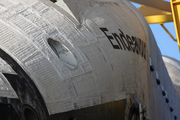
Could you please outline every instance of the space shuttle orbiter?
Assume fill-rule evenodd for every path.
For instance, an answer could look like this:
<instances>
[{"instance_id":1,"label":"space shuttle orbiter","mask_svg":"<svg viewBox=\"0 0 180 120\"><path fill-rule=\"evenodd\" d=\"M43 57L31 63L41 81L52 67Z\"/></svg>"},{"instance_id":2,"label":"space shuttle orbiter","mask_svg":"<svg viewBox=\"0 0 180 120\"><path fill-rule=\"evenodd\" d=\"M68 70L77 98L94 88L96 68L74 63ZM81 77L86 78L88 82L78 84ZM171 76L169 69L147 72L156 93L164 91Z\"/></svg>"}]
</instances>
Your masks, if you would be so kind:
<instances>
[{"instance_id":1,"label":"space shuttle orbiter","mask_svg":"<svg viewBox=\"0 0 180 120\"><path fill-rule=\"evenodd\" d=\"M180 119L180 102L162 59L162 57L149 26L142 15L138 11L129 1L123 0L60 0L52 2L47 0L0 0L0 81L0 119L3 120L149 120L173 120Z\"/></svg>"}]
</instances>

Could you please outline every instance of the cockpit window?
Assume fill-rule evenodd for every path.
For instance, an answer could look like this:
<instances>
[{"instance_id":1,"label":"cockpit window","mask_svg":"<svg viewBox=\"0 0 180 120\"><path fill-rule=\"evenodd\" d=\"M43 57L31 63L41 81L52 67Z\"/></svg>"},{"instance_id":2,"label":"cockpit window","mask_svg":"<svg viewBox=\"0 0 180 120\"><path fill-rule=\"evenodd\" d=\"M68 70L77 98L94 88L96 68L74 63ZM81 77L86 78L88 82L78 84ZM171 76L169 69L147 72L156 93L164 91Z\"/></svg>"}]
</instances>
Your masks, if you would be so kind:
<instances>
[{"instance_id":1,"label":"cockpit window","mask_svg":"<svg viewBox=\"0 0 180 120\"><path fill-rule=\"evenodd\" d=\"M52 1L54 3L58 1L56 0L49 0Z\"/></svg>"},{"instance_id":2,"label":"cockpit window","mask_svg":"<svg viewBox=\"0 0 180 120\"><path fill-rule=\"evenodd\" d=\"M71 69L73 69L77 67L77 62L74 56L70 50L64 45L61 43L50 38L48 39L48 43L52 50L56 55L66 66L67 67Z\"/></svg>"}]
</instances>

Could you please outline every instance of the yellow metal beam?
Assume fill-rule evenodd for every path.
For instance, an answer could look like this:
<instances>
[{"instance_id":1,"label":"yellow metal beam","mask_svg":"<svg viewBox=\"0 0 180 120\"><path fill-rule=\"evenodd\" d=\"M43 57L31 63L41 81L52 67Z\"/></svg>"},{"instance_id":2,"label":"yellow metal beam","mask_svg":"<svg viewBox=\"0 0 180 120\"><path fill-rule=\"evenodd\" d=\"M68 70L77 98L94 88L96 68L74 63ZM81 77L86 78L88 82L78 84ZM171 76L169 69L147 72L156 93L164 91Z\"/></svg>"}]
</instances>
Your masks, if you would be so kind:
<instances>
[{"instance_id":1,"label":"yellow metal beam","mask_svg":"<svg viewBox=\"0 0 180 120\"><path fill-rule=\"evenodd\" d=\"M173 18L172 15L154 15L152 16L146 16L145 18L149 24L153 24L157 23L161 24L167 22L173 22Z\"/></svg>"},{"instance_id":2,"label":"yellow metal beam","mask_svg":"<svg viewBox=\"0 0 180 120\"><path fill-rule=\"evenodd\" d=\"M140 4L151 7L161 10L169 12L171 12L171 8L170 3L162 0L130 0L130 1Z\"/></svg>"},{"instance_id":3,"label":"yellow metal beam","mask_svg":"<svg viewBox=\"0 0 180 120\"><path fill-rule=\"evenodd\" d=\"M142 5L141 7L137 8L143 15L143 16L147 16L158 15L168 15L173 14L171 12L161 11L163 10L154 9L154 8Z\"/></svg>"},{"instance_id":4,"label":"yellow metal beam","mask_svg":"<svg viewBox=\"0 0 180 120\"><path fill-rule=\"evenodd\" d=\"M178 45L179 47L179 52L180 50L180 0L171 0L171 7L174 21L176 33Z\"/></svg>"},{"instance_id":5,"label":"yellow metal beam","mask_svg":"<svg viewBox=\"0 0 180 120\"><path fill-rule=\"evenodd\" d=\"M169 35L176 43L177 41L167 29L163 24L160 24L163 28Z\"/></svg>"},{"instance_id":6,"label":"yellow metal beam","mask_svg":"<svg viewBox=\"0 0 180 120\"><path fill-rule=\"evenodd\" d=\"M171 2L170 3L162 0L130 0L130 1L144 5L137 9L143 14L143 15L149 24L152 24L159 23L170 36L173 40L178 42L179 50L180 52L180 0L171 0ZM168 22L172 22L174 21L176 33L177 39L176 41L175 39L171 34L166 28L163 24L163 23Z\"/></svg>"}]
</instances>

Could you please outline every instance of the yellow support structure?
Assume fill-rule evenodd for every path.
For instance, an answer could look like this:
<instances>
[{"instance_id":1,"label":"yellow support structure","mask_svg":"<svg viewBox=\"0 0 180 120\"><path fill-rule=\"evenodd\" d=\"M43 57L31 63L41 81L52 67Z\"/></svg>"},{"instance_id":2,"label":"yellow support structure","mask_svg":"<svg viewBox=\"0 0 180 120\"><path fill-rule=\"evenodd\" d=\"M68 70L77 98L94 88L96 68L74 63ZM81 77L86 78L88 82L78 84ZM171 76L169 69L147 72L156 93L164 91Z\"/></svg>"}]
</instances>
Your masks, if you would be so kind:
<instances>
[{"instance_id":1,"label":"yellow support structure","mask_svg":"<svg viewBox=\"0 0 180 120\"><path fill-rule=\"evenodd\" d=\"M161 0L130 0L130 1L143 5L158 9L164 11L171 12L171 8L169 2Z\"/></svg>"},{"instance_id":2,"label":"yellow support structure","mask_svg":"<svg viewBox=\"0 0 180 120\"><path fill-rule=\"evenodd\" d=\"M142 4L143 5L139 8L138 9L143 15L149 24L152 24L159 23L170 36L174 41L178 42L179 50L180 52L180 0L170 0L170 3L166 1L160 0L129 0L136 3ZM172 22L174 21L175 28L176 32L177 39L175 39L172 35L166 28L163 24L167 22Z\"/></svg>"},{"instance_id":3,"label":"yellow support structure","mask_svg":"<svg viewBox=\"0 0 180 120\"><path fill-rule=\"evenodd\" d=\"M179 47L179 52L180 50L180 0L171 0L171 7L174 21L176 33L178 45Z\"/></svg>"},{"instance_id":4,"label":"yellow support structure","mask_svg":"<svg viewBox=\"0 0 180 120\"><path fill-rule=\"evenodd\" d=\"M145 18L149 24L152 24L159 23L159 24L167 22L173 22L173 18L172 15L154 15L152 16L145 16Z\"/></svg>"},{"instance_id":5,"label":"yellow support structure","mask_svg":"<svg viewBox=\"0 0 180 120\"><path fill-rule=\"evenodd\" d=\"M162 27L169 35L176 43L177 41L167 29L164 25L160 23L160 24Z\"/></svg>"}]
</instances>

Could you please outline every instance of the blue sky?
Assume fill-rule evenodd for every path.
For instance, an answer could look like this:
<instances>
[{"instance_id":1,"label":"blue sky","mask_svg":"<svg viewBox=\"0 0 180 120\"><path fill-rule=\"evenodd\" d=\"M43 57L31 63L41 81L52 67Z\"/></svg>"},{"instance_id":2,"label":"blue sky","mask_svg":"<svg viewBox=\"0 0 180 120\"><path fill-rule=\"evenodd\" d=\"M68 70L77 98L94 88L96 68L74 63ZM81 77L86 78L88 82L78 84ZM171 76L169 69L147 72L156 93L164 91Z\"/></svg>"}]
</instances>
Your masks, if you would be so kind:
<instances>
[{"instance_id":1,"label":"blue sky","mask_svg":"<svg viewBox=\"0 0 180 120\"><path fill-rule=\"evenodd\" d=\"M151 30L152 30L155 37L156 41L158 45L162 55L168 56L176 59L180 61L180 54L177 42L174 42L171 38L162 27L158 24L150 24ZM174 37L176 40L176 35L175 31L174 24L173 22L167 22L169 23L165 23L164 25ZM139 7L139 5L137 4L132 3L137 7ZM166 0L164 1L168 1L170 0Z\"/></svg>"}]
</instances>

